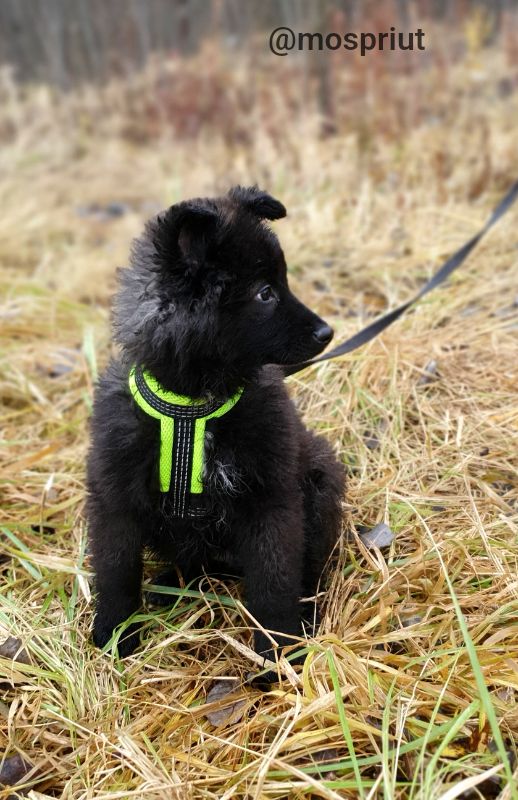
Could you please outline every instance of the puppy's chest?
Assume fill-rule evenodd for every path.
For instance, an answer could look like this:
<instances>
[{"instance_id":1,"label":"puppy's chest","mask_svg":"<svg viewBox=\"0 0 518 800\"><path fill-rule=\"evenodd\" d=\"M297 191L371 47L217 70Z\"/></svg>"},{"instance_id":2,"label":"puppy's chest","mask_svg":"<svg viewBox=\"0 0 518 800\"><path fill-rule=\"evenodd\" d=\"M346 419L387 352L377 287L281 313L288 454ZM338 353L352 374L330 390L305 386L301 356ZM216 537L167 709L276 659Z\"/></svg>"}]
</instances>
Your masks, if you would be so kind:
<instances>
[{"instance_id":1,"label":"puppy's chest","mask_svg":"<svg viewBox=\"0 0 518 800\"><path fill-rule=\"evenodd\" d=\"M207 493L217 498L233 497L243 492L246 487L243 465L240 461L239 452L223 443L218 437L217 432L208 429L205 434L204 449L204 463L202 473L202 482Z\"/></svg>"},{"instance_id":2,"label":"puppy's chest","mask_svg":"<svg viewBox=\"0 0 518 800\"><path fill-rule=\"evenodd\" d=\"M222 528L224 523L229 523L232 515L232 507L237 497L245 491L244 469L239 457L239 452L226 441L224 436L218 435L216 419L213 424L208 423L204 432L203 446L197 457L187 433L183 439L179 436L174 448L171 466L171 476L168 490L161 495L161 508L163 516L168 519L195 520L200 528L206 523L218 522Z\"/></svg>"}]
</instances>

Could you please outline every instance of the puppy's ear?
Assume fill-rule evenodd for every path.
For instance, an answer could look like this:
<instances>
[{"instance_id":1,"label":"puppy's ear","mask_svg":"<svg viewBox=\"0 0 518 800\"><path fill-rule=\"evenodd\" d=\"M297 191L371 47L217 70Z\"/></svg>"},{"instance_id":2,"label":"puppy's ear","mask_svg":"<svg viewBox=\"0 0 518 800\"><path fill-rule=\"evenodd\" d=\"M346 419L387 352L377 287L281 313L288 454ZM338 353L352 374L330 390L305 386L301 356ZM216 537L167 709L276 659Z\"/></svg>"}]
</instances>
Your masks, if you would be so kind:
<instances>
[{"instance_id":1,"label":"puppy's ear","mask_svg":"<svg viewBox=\"0 0 518 800\"><path fill-rule=\"evenodd\" d=\"M282 218L286 216L286 208L277 200L267 193L259 189L257 186L247 187L235 186L229 193L229 197L234 200L249 211L262 219L274 220Z\"/></svg>"},{"instance_id":2,"label":"puppy's ear","mask_svg":"<svg viewBox=\"0 0 518 800\"><path fill-rule=\"evenodd\" d=\"M179 256L196 261L202 259L215 232L218 218L216 208L202 201L193 200L180 203L172 206L157 219L159 236L155 238L155 245L160 254L171 256Z\"/></svg>"}]
</instances>

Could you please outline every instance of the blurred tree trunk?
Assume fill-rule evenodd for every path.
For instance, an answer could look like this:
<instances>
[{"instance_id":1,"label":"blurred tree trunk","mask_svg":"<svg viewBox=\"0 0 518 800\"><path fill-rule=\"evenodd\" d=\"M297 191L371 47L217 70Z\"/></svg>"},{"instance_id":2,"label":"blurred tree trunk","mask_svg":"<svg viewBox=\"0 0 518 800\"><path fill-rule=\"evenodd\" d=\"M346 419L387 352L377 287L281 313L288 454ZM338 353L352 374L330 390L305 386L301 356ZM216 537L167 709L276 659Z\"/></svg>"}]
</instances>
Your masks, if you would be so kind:
<instances>
[{"instance_id":1,"label":"blurred tree trunk","mask_svg":"<svg viewBox=\"0 0 518 800\"><path fill-rule=\"evenodd\" d=\"M319 111L321 115L321 134L324 136L332 134L336 128L336 114L333 81L333 60L331 51L324 49L310 54L314 65L313 69L317 80L317 99ZM316 32L322 33L324 37L327 33L332 32L331 19L331 12L336 9L336 4L331 0L322 0L314 8L314 22L310 30Z\"/></svg>"}]
</instances>

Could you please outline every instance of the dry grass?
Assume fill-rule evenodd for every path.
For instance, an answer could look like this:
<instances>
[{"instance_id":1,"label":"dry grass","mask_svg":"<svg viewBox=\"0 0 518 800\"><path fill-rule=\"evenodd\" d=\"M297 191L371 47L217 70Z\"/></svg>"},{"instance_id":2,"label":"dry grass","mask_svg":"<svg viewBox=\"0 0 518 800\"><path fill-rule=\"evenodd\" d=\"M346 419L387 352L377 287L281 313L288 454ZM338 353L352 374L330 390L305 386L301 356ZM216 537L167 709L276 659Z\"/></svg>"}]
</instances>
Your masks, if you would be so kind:
<instances>
[{"instance_id":1,"label":"dry grass","mask_svg":"<svg viewBox=\"0 0 518 800\"><path fill-rule=\"evenodd\" d=\"M130 239L153 209L187 196L224 190L234 181L258 181L283 199L291 216L277 225L299 294L334 323L340 338L355 331L369 315L408 297L439 262L476 230L518 171L516 77L498 52L484 52L452 67L397 78L392 89L395 99L426 92L427 115L411 127L403 114L389 130L365 130L365 119L349 119L336 137L318 140L316 116L295 119L280 138L259 125L247 141L226 141L216 128L202 130L194 141L157 134L139 144L125 136L121 103L99 125L82 126L80 98L51 101L44 90L23 99L13 87L2 112L9 120L10 139L0 151L1 409L1 559L0 633L20 638L30 663L1 658L0 752L21 754L34 768L24 780L31 797L92 798L392 798L517 797L509 771L515 769L518 740L518 407L516 210L510 213L447 286L435 292L381 338L350 357L299 375L290 385L308 423L333 441L351 473L340 561L326 597L326 613L319 636L302 643L309 655L300 676L263 695L243 684L251 667L246 615L235 588L206 581L177 596L170 611L143 611L143 646L123 663L89 644L92 611L82 512L87 422L97 365L105 362L109 350L108 305L116 265L124 263ZM389 551L365 550L351 526L387 522L396 535ZM239 678L229 698L243 703L215 725L205 716L228 700L207 701L215 679ZM77 206L115 201L128 204L120 219L77 214ZM90 123L99 109L92 95L83 111Z\"/></svg>"}]
</instances>

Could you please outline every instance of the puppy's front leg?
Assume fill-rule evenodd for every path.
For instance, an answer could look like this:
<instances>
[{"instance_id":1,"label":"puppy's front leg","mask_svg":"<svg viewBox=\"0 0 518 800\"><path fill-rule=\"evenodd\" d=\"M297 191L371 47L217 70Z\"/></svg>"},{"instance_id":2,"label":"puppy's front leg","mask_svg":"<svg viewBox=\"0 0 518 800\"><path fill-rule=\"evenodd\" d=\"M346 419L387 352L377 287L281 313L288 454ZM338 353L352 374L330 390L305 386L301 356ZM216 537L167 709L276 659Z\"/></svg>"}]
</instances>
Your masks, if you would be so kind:
<instances>
[{"instance_id":1,"label":"puppy's front leg","mask_svg":"<svg viewBox=\"0 0 518 800\"><path fill-rule=\"evenodd\" d=\"M257 509L253 515L254 519L248 525L242 545L242 554L247 605L252 615L264 628L275 632L272 637L281 646L294 643L290 637L300 635L300 606L299 601L301 592L303 555L302 508L283 508ZM267 658L274 659L274 651L270 640L262 631L256 630L254 636L255 651Z\"/></svg>"},{"instance_id":2,"label":"puppy's front leg","mask_svg":"<svg viewBox=\"0 0 518 800\"><path fill-rule=\"evenodd\" d=\"M138 610L141 602L142 562L142 542L138 522L129 515L107 514L96 508L93 514L90 510L89 538L95 579L96 607L93 636L94 642L98 647L103 647L110 639L115 628ZM124 657L132 653L139 643L139 631L137 625L133 624L124 631L118 643L119 656Z\"/></svg>"}]
</instances>

